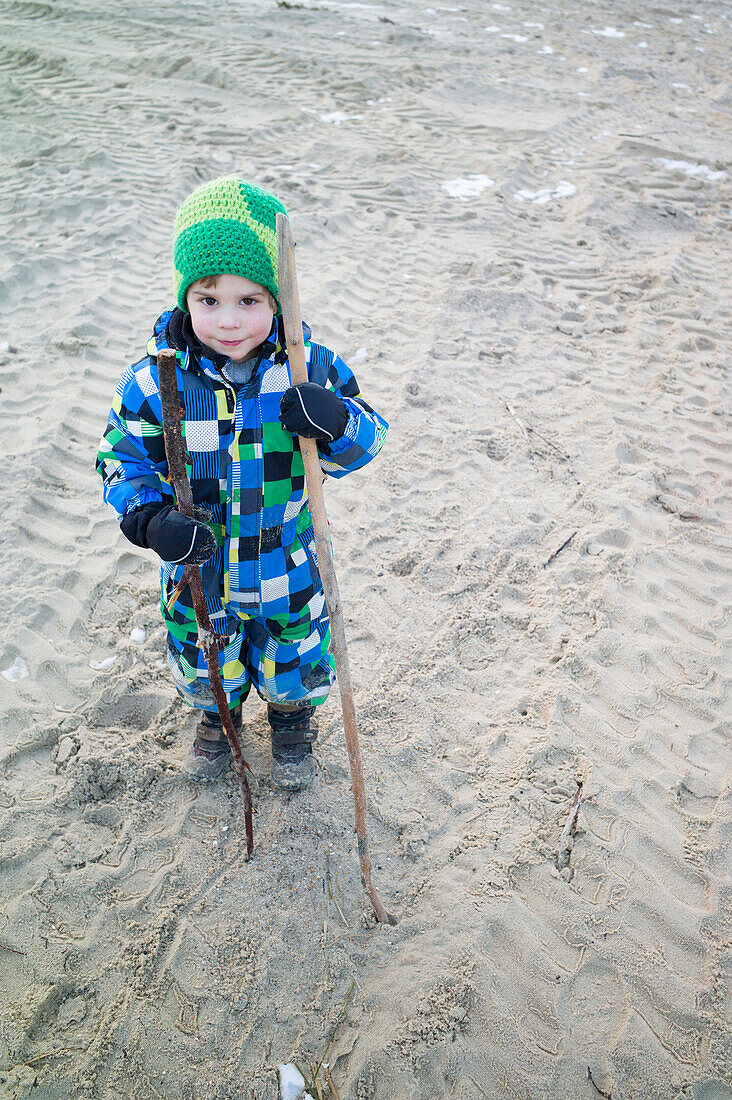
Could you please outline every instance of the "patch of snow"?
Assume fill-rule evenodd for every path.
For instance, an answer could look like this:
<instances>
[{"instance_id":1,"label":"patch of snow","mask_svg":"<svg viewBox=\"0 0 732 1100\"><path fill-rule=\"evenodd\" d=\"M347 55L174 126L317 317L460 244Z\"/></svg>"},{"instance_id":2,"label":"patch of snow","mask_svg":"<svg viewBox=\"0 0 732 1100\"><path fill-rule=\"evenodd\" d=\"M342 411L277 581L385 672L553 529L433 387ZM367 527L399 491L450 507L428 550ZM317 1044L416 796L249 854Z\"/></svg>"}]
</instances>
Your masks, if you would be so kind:
<instances>
[{"instance_id":1,"label":"patch of snow","mask_svg":"<svg viewBox=\"0 0 732 1100\"><path fill-rule=\"evenodd\" d=\"M567 181L560 181L555 189L547 188L534 192L523 189L517 192L515 196L519 201L528 201L539 204L547 204L551 199L568 197L576 193L576 187Z\"/></svg>"},{"instance_id":2,"label":"patch of snow","mask_svg":"<svg viewBox=\"0 0 732 1100\"><path fill-rule=\"evenodd\" d=\"M297 1067L292 1064L280 1064L278 1068L280 1095L280 1100L312 1100L310 1094L305 1091L305 1081Z\"/></svg>"},{"instance_id":3,"label":"patch of snow","mask_svg":"<svg viewBox=\"0 0 732 1100\"><path fill-rule=\"evenodd\" d=\"M451 197L463 200L476 196L486 189L495 185L495 181L487 176L478 174L469 176L465 178L459 178L443 182L441 186Z\"/></svg>"},{"instance_id":4,"label":"patch of snow","mask_svg":"<svg viewBox=\"0 0 732 1100\"><path fill-rule=\"evenodd\" d=\"M653 163L657 164L670 171L680 171L688 176L693 177L703 178L707 180L718 180L726 178L726 171L714 171L708 165L680 160L673 160L662 158L653 158Z\"/></svg>"},{"instance_id":5,"label":"patch of snow","mask_svg":"<svg viewBox=\"0 0 732 1100\"><path fill-rule=\"evenodd\" d=\"M12 664L6 669L1 671L1 675L10 682L14 683L29 676L29 672L25 661L20 657L16 657Z\"/></svg>"},{"instance_id":6,"label":"patch of snow","mask_svg":"<svg viewBox=\"0 0 732 1100\"><path fill-rule=\"evenodd\" d=\"M116 655L99 660L95 660L93 659L89 661L89 667L95 670L105 670L111 667L117 659Z\"/></svg>"},{"instance_id":7,"label":"patch of snow","mask_svg":"<svg viewBox=\"0 0 732 1100\"><path fill-rule=\"evenodd\" d=\"M364 117L361 115L349 115L341 111L336 111L331 113L321 114L318 116L323 122L330 123L337 126L342 124L343 122L360 120Z\"/></svg>"}]
</instances>

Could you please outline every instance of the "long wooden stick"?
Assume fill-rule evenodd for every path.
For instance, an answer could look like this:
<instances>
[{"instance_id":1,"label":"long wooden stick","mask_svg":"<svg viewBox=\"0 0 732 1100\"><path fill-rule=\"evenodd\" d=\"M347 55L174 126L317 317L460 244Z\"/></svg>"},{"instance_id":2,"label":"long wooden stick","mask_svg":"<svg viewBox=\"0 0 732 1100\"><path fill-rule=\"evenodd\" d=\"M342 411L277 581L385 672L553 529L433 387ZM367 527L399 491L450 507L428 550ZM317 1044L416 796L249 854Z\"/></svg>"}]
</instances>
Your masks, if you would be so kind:
<instances>
[{"instance_id":1,"label":"long wooden stick","mask_svg":"<svg viewBox=\"0 0 732 1100\"><path fill-rule=\"evenodd\" d=\"M340 595L330 547L323 491L323 475L319 459L316 440L300 436L299 442L304 464L310 511L313 519L318 566L331 624L332 647L340 692L355 808L355 824L362 881L370 897L377 920L383 923L396 924L396 918L387 912L373 884L367 843L366 796L349 665L345 630ZM308 381L300 303L294 256L294 244L290 223L285 215L277 213L278 283L292 383L296 385Z\"/></svg>"},{"instance_id":2,"label":"long wooden stick","mask_svg":"<svg viewBox=\"0 0 732 1100\"><path fill-rule=\"evenodd\" d=\"M184 570L183 581L189 584L198 628L198 643L204 654L208 669L209 681L232 755L234 767L240 786L244 808L247 849L247 860L251 858L254 849L251 794L246 773L250 769L243 756L221 680L217 636L214 631L207 611L200 572L197 566L187 565ZM176 354L171 350L162 350L157 357L160 391L162 404L164 441L170 477L175 491L178 509L184 515L194 518L192 491L186 469L186 453L181 434L181 410L177 383Z\"/></svg>"}]
</instances>

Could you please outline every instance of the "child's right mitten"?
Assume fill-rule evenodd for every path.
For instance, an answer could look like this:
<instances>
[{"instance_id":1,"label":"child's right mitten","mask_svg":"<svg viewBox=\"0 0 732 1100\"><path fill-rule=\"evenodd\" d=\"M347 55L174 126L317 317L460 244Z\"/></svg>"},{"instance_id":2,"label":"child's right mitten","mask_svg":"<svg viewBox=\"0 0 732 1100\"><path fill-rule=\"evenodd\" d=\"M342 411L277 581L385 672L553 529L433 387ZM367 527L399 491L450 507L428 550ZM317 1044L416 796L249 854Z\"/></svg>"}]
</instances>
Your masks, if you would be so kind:
<instances>
[{"instance_id":1,"label":"child's right mitten","mask_svg":"<svg viewBox=\"0 0 732 1100\"><path fill-rule=\"evenodd\" d=\"M150 548L158 554L162 560L171 564L182 564L201 565L208 561L216 549L216 540L212 530L204 523L180 514L174 506L155 502L145 505L124 517L120 525L123 533L133 543L144 548Z\"/></svg>"}]
</instances>

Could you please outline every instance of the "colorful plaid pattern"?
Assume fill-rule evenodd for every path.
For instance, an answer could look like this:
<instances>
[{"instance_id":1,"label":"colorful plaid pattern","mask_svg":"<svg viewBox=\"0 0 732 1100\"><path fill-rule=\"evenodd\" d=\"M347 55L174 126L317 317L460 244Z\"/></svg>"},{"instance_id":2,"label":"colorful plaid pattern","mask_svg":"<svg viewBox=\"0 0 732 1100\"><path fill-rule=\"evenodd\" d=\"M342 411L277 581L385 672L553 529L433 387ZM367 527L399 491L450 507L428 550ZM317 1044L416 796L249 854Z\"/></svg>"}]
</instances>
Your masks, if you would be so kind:
<instances>
[{"instance_id":1,"label":"colorful plaid pattern","mask_svg":"<svg viewBox=\"0 0 732 1100\"><path fill-rule=\"evenodd\" d=\"M242 638L241 624L259 620L279 647L282 630L305 632L298 643L320 631L325 614L299 443L279 422L280 399L290 384L290 371L281 336L281 319L275 318L259 364L250 381L237 390L225 381L212 359L179 338L173 343L170 324L173 310L159 317L146 357L125 371L116 391L108 424L100 443L97 467L104 481L104 499L120 518L146 502L173 499L163 445L156 359L157 351L173 345L179 358L178 383L184 415L182 423L194 501L208 509L219 548L201 571L208 610L217 633L230 638ZM309 379L333 390L344 400L349 416L343 438L321 448L321 466L327 475L338 478L366 464L383 446L388 424L363 401L355 378L340 356L310 340L310 330L304 325ZM190 645L191 610L183 595L169 612L165 605L184 567L163 564L161 574L161 607L172 636L183 646ZM271 655L264 646L261 676L253 659L241 663L260 691L270 680L278 686L289 670L278 647ZM201 680L201 664L185 657L193 682ZM234 692L243 670L227 680Z\"/></svg>"},{"instance_id":2,"label":"colorful plaid pattern","mask_svg":"<svg viewBox=\"0 0 732 1100\"><path fill-rule=\"evenodd\" d=\"M309 609L310 621L300 621L290 624L286 615L272 619L250 618L245 621L228 615L225 622L231 633L222 641L219 655L222 683L231 707L245 700L253 683L259 696L271 703L308 702L316 706L325 701L335 676L335 661L329 652L330 628L322 594L315 596ZM197 625L192 607L186 599L183 606L176 605L176 617L162 612L168 628L168 662L178 691L191 705L214 710L216 705L209 683L206 662L197 643ZM220 619L217 629L225 625Z\"/></svg>"}]
</instances>

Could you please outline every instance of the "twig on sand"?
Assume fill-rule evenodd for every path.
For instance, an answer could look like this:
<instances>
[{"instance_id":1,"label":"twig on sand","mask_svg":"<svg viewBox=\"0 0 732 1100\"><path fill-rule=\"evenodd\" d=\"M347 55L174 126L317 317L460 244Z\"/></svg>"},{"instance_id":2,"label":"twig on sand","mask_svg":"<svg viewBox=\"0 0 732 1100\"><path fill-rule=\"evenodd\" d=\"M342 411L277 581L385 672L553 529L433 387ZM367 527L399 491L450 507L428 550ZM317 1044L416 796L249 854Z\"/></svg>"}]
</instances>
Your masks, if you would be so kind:
<instances>
[{"instance_id":1,"label":"twig on sand","mask_svg":"<svg viewBox=\"0 0 732 1100\"><path fill-rule=\"evenodd\" d=\"M25 951L16 948L4 943L0 943L0 949L23 956L27 954Z\"/></svg>"},{"instance_id":2,"label":"twig on sand","mask_svg":"<svg viewBox=\"0 0 732 1100\"><path fill-rule=\"evenodd\" d=\"M588 1065L587 1072L588 1079L598 1094L606 1100L613 1100L612 1094L601 1089L594 1080L590 1067Z\"/></svg>"},{"instance_id":3,"label":"twig on sand","mask_svg":"<svg viewBox=\"0 0 732 1100\"><path fill-rule=\"evenodd\" d=\"M508 401L504 399L504 404L507 410L519 427L527 440L529 440L529 433L535 436L539 439L548 447L559 455L567 464L568 469L572 477L577 484L581 484L573 468L570 455L565 450L545 436L532 426L524 423L519 417L513 407Z\"/></svg>"},{"instance_id":4,"label":"twig on sand","mask_svg":"<svg viewBox=\"0 0 732 1100\"><path fill-rule=\"evenodd\" d=\"M504 399L504 403L507 410L521 430L528 441L528 432L526 427L516 413L512 405L508 401Z\"/></svg>"},{"instance_id":5,"label":"twig on sand","mask_svg":"<svg viewBox=\"0 0 732 1100\"><path fill-rule=\"evenodd\" d=\"M214 632L206 606L200 571L197 566L186 565L183 578L174 591L174 597L184 581L189 585L198 628L198 643L204 654L209 674L209 681L232 754L234 768L238 779L243 800L247 846L247 860L251 858L254 849L251 794L246 773L252 771L243 756L221 680L217 634ZM194 511L192 492L186 469L186 454L181 431L181 411L177 379L176 352L166 349L159 353L157 359L160 392L162 405L164 443L170 478L174 487L178 509L184 516L193 517Z\"/></svg>"},{"instance_id":6,"label":"twig on sand","mask_svg":"<svg viewBox=\"0 0 732 1100\"><path fill-rule=\"evenodd\" d=\"M344 1014L355 987L355 981L352 982L343 1004L337 1016L331 1031L323 1053L317 1065L314 1069L313 1079L316 1080L321 1067L323 1064L333 1041L337 1029Z\"/></svg>"},{"instance_id":7,"label":"twig on sand","mask_svg":"<svg viewBox=\"0 0 732 1100\"><path fill-rule=\"evenodd\" d=\"M326 847L326 875L328 899L334 903L346 929L350 927L348 922L343 913L342 909L334 892L333 888L330 864L330 850Z\"/></svg>"},{"instance_id":8,"label":"twig on sand","mask_svg":"<svg viewBox=\"0 0 732 1100\"><path fill-rule=\"evenodd\" d=\"M550 448L556 452L567 464L570 473L577 484L581 484L573 468L570 455L555 443L548 439L534 428L527 424L528 431L535 435L545 443Z\"/></svg>"},{"instance_id":9,"label":"twig on sand","mask_svg":"<svg viewBox=\"0 0 732 1100\"><path fill-rule=\"evenodd\" d=\"M491 810L493 809L493 805L491 804L476 813L466 820L464 824L469 824L482 817Z\"/></svg>"},{"instance_id":10,"label":"twig on sand","mask_svg":"<svg viewBox=\"0 0 732 1100\"><path fill-rule=\"evenodd\" d=\"M474 1077L470 1074L467 1075L479 1091L483 1097L488 1097L488 1094Z\"/></svg>"},{"instance_id":11,"label":"twig on sand","mask_svg":"<svg viewBox=\"0 0 732 1100\"><path fill-rule=\"evenodd\" d=\"M33 1067L39 1062L44 1060L77 1052L84 1048L64 1048L57 1050L50 1051L32 1057L24 1061L18 1062L6 1067L0 1067L0 1072L7 1073L24 1066Z\"/></svg>"},{"instance_id":12,"label":"twig on sand","mask_svg":"<svg viewBox=\"0 0 732 1100\"><path fill-rule=\"evenodd\" d=\"M550 556L544 564L542 568L547 568L549 564L558 557L558 556L570 543L578 532L575 530Z\"/></svg>"},{"instance_id":13,"label":"twig on sand","mask_svg":"<svg viewBox=\"0 0 732 1100\"><path fill-rule=\"evenodd\" d=\"M322 1100L322 1087L319 1079L319 1075L322 1068L327 1084L332 1093L335 1100L340 1100L338 1093L332 1081L329 1065L325 1060L334 1038L335 1034L352 994L356 984L355 980L353 980L345 999L332 1028L323 1053L317 1064L311 1064L312 1074L308 1077L297 1063L293 1063L305 1082L305 1087L310 1094L316 1096L317 1100Z\"/></svg>"},{"instance_id":14,"label":"twig on sand","mask_svg":"<svg viewBox=\"0 0 732 1100\"><path fill-rule=\"evenodd\" d=\"M329 1066L324 1063L323 1068L327 1084L333 1095L334 1100L340 1100L340 1097L331 1075Z\"/></svg>"},{"instance_id":15,"label":"twig on sand","mask_svg":"<svg viewBox=\"0 0 732 1100\"><path fill-rule=\"evenodd\" d=\"M562 858L571 848L568 842L575 829L581 805L583 784L583 781L577 779L577 789L570 810L568 818L560 837L555 854L555 861L557 865L561 862Z\"/></svg>"}]
</instances>

